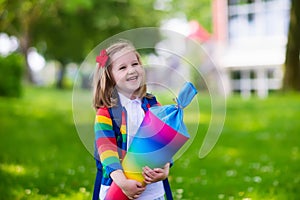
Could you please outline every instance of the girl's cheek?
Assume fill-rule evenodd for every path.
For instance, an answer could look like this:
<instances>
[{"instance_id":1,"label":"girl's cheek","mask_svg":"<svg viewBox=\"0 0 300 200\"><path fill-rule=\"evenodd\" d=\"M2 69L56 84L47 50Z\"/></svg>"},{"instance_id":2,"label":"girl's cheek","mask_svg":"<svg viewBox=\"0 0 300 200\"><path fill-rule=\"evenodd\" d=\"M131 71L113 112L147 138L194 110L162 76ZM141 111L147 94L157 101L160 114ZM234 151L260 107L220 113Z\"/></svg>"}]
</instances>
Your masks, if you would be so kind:
<instances>
[{"instance_id":1,"label":"girl's cheek","mask_svg":"<svg viewBox=\"0 0 300 200\"><path fill-rule=\"evenodd\" d=\"M140 74L145 74L145 71L143 67L140 67L138 70Z\"/></svg>"}]
</instances>

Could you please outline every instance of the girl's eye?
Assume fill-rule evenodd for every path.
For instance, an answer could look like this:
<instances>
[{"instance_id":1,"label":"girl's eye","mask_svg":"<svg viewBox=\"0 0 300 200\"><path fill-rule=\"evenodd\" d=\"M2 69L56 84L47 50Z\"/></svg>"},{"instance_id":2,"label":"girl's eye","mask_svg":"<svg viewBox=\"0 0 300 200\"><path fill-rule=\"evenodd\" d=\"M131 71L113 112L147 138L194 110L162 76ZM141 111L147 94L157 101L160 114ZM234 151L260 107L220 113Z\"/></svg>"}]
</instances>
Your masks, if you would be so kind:
<instances>
[{"instance_id":1,"label":"girl's eye","mask_svg":"<svg viewBox=\"0 0 300 200\"><path fill-rule=\"evenodd\" d=\"M132 64L134 66L138 66L140 64L137 62Z\"/></svg>"},{"instance_id":2,"label":"girl's eye","mask_svg":"<svg viewBox=\"0 0 300 200\"><path fill-rule=\"evenodd\" d=\"M127 68L125 66L121 66L119 69L119 70L123 70Z\"/></svg>"}]
</instances>

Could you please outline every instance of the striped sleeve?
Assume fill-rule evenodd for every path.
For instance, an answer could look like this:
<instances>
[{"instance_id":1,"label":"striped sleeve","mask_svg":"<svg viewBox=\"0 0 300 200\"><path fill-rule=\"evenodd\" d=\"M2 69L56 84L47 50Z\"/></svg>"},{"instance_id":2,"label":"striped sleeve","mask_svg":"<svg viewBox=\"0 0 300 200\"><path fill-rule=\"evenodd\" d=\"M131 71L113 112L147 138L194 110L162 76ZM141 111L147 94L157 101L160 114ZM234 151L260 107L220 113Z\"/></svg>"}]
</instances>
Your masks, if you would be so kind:
<instances>
[{"instance_id":1,"label":"striped sleeve","mask_svg":"<svg viewBox=\"0 0 300 200\"><path fill-rule=\"evenodd\" d=\"M95 123L94 128L96 142L96 146L102 164L105 169L106 173L109 174L114 171L118 169L122 169L118 153L118 149L114 131L113 132L112 120L110 116L109 112L107 108L99 108L96 115Z\"/></svg>"}]
</instances>

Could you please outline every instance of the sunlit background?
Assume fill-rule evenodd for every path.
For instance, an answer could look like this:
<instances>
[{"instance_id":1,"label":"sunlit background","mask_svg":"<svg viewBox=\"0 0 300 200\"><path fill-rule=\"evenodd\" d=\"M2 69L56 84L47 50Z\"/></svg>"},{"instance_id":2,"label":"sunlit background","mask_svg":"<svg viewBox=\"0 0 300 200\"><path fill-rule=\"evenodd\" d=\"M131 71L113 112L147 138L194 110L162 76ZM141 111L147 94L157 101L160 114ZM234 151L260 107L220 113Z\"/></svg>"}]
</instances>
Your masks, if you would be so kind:
<instances>
[{"instance_id":1,"label":"sunlit background","mask_svg":"<svg viewBox=\"0 0 300 200\"><path fill-rule=\"evenodd\" d=\"M192 144L176 162L170 173L170 181L174 199L276 199L281 200L299 198L300 178L298 167L300 157L299 136L300 69L299 62L299 9L299 0L151 0L147 1L131 0L15 0L1 0L0 5L0 183L0 199L91 199L96 168L92 156L82 143L75 125L72 97L74 85L80 86L81 98L77 99L78 110L82 111L80 120L85 121L94 117L94 112L90 106L90 81L91 71L84 71L82 65L87 58L92 56L96 46L118 34L144 27L152 27L177 33L200 48L200 50L175 37L160 34L152 49L140 49L149 82L165 84L175 95L182 82L175 78L177 74L194 83L199 91L197 109L192 106L186 110L185 117L187 127L194 132ZM199 149L212 120L213 103L210 88L214 88L215 93L226 97L226 118L220 139L211 153L203 159L199 157ZM158 95L161 102L165 104L172 103L170 95L156 87L150 87L153 93ZM138 36L136 40L146 40L147 34ZM162 51L166 48L174 50L170 52ZM200 106L200 114L195 112Z\"/></svg>"}]
</instances>

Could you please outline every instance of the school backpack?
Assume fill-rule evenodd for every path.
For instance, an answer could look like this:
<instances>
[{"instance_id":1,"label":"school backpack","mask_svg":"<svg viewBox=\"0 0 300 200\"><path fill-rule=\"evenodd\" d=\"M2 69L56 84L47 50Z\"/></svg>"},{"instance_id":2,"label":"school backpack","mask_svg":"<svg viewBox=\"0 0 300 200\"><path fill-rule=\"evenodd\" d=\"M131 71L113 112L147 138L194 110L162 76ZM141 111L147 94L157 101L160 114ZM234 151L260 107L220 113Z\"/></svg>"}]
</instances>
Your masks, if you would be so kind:
<instances>
[{"instance_id":1,"label":"school backpack","mask_svg":"<svg viewBox=\"0 0 300 200\"><path fill-rule=\"evenodd\" d=\"M122 107L118 101L118 105L108 109L112 120L113 128L117 142L117 146L121 146L122 142L122 139L120 129L122 118ZM95 145L95 149L94 156L96 163L97 170L96 175L94 186L93 196L93 200L99 200L99 196L101 185L102 175L103 177L102 170L102 166L103 168L96 146L96 142ZM147 111L149 107L150 107L158 103L155 97L151 98L144 98L144 103L143 101L142 106L143 110ZM172 194L168 178L166 178L163 182L166 198L168 200L173 200Z\"/></svg>"}]
</instances>

